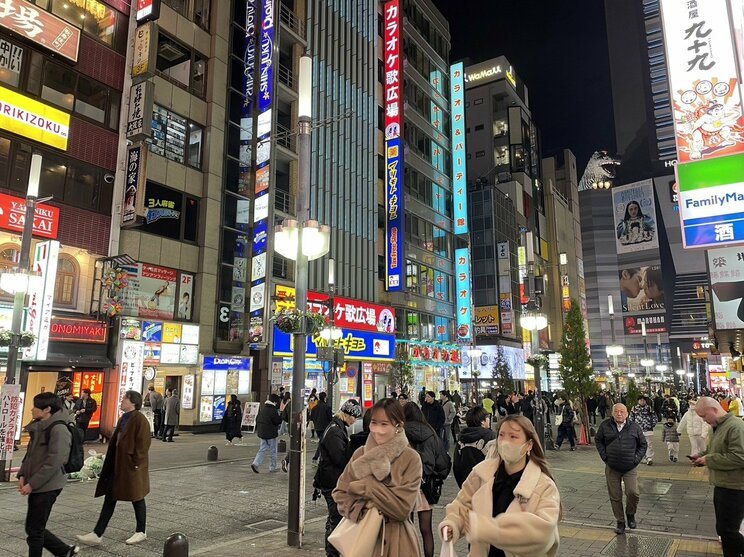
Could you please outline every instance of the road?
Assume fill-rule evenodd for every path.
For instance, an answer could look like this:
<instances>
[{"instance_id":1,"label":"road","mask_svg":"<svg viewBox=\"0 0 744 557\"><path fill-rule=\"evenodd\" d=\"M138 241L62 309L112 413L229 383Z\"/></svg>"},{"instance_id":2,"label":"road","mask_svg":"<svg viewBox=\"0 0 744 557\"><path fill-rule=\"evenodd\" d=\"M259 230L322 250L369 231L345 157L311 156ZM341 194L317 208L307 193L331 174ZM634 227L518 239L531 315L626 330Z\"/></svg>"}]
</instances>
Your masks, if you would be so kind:
<instances>
[{"instance_id":1,"label":"road","mask_svg":"<svg viewBox=\"0 0 744 557\"><path fill-rule=\"evenodd\" d=\"M183 532L188 536L192 555L259 555L269 550L272 555L322 555L325 503L311 501L313 466L307 469L307 523L302 551L286 547L287 474L281 473L269 474L267 462L258 476L251 471L250 464L257 449L256 437L247 436L245 447L224 447L224 438L217 434L201 435L183 434L170 444L154 441L151 450L151 494L147 497L148 517L148 541L130 548L123 543L134 531L134 517L131 505L120 503L100 547L85 549L83 554L93 556L160 556L165 539L173 532ZM657 459L654 465L641 467L639 474L642 495L637 517L639 529L631 535L617 537L611 531L614 522L606 491L603 466L593 447L581 447L575 452L550 452L549 460L561 493L565 516L561 526L561 555L576 557L614 556L633 557L645 555L687 557L721 554L715 534L711 487L707 481L707 471L682 462L674 464L661 458L666 454L658 431L655 443ZM49 529L70 542L76 534L92 531L102 502L93 498L95 482L70 482L56 504L49 523ZM0 483L0 557L26 555L24 531L25 501L17 492L14 485ZM435 506L434 521L438 522L444 515L444 505L458 493L454 479L446 482L440 505ZM206 460L207 448L213 444L218 447L220 460L209 464ZM467 555L466 545L460 541L458 554ZM681 454L686 455L689 447L683 438ZM100 445L87 445L91 448L102 450ZM316 446L311 440L308 451Z\"/></svg>"}]
</instances>

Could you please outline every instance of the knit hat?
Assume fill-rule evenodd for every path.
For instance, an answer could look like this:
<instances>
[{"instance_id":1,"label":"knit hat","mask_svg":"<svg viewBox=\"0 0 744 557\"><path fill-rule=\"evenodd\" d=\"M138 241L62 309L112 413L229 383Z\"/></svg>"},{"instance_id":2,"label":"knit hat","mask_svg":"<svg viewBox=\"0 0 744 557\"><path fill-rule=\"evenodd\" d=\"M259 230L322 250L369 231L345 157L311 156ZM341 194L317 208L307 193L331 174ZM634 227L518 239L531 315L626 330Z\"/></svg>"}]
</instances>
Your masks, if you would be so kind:
<instances>
[{"instance_id":1,"label":"knit hat","mask_svg":"<svg viewBox=\"0 0 744 557\"><path fill-rule=\"evenodd\" d=\"M353 399L349 399L343 404L340 411L352 417L357 418L361 417L362 413L361 407L357 401Z\"/></svg>"}]
</instances>

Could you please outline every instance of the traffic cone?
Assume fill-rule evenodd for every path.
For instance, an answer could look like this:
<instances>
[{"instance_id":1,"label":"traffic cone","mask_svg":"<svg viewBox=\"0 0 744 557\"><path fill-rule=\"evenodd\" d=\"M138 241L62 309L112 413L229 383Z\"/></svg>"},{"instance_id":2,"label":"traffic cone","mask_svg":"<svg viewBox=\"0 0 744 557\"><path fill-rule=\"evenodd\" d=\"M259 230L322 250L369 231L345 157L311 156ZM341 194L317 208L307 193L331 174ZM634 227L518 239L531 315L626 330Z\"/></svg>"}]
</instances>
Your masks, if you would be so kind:
<instances>
[{"instance_id":1,"label":"traffic cone","mask_svg":"<svg viewBox=\"0 0 744 557\"><path fill-rule=\"evenodd\" d=\"M579 440L579 445L589 445L586 428L583 424L581 427L580 439Z\"/></svg>"}]
</instances>

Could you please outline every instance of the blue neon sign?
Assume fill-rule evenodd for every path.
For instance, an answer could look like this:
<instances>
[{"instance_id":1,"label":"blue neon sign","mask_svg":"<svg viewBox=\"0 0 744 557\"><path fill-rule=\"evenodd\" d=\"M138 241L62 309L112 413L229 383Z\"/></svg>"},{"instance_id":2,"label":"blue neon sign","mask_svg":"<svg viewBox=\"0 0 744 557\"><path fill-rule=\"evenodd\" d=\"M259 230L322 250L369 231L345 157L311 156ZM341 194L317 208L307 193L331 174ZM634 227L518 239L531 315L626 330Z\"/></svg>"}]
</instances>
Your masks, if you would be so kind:
<instances>
[{"instance_id":1,"label":"blue neon sign","mask_svg":"<svg viewBox=\"0 0 744 557\"><path fill-rule=\"evenodd\" d=\"M452 154L452 165L453 169L452 176L454 215L454 234L467 234L469 229L468 224L467 201L467 181L466 158L465 127L464 71L463 62L450 66L451 112Z\"/></svg>"}]
</instances>

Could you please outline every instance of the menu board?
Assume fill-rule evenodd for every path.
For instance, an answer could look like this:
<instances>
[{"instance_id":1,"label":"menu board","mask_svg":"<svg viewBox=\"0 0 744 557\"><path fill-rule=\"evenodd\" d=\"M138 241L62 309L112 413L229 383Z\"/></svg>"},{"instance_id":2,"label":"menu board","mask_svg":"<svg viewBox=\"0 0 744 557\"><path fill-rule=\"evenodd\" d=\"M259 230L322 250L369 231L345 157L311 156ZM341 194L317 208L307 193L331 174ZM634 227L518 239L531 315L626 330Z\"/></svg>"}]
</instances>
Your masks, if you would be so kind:
<instances>
[{"instance_id":1,"label":"menu board","mask_svg":"<svg viewBox=\"0 0 744 557\"><path fill-rule=\"evenodd\" d=\"M214 396L202 396L200 404L200 414L199 412L201 422L210 422L213 420Z\"/></svg>"},{"instance_id":2,"label":"menu board","mask_svg":"<svg viewBox=\"0 0 744 557\"><path fill-rule=\"evenodd\" d=\"M202 374L202 384L201 391L202 395L214 395L215 371L210 371L204 370Z\"/></svg>"},{"instance_id":3,"label":"menu board","mask_svg":"<svg viewBox=\"0 0 744 557\"><path fill-rule=\"evenodd\" d=\"M215 371L214 392L215 395L223 395L227 394L227 371Z\"/></svg>"}]
</instances>

